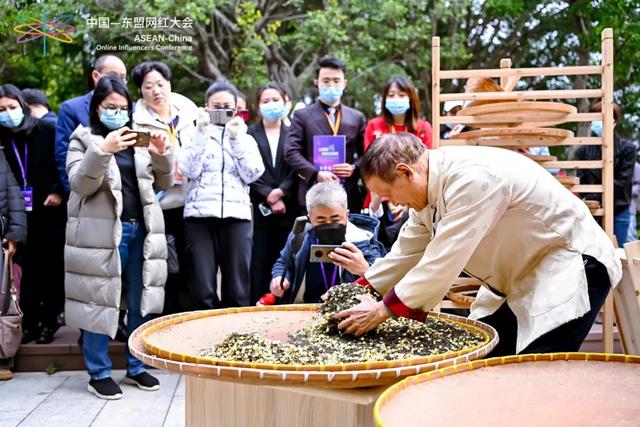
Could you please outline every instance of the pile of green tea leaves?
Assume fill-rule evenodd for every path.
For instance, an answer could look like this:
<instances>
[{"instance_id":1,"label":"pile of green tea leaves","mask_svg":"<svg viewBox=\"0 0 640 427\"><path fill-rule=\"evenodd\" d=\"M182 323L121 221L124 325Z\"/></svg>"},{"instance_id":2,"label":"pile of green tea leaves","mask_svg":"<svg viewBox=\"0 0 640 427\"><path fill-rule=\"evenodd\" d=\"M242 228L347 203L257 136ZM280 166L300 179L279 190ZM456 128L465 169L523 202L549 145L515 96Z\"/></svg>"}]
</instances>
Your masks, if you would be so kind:
<instances>
[{"instance_id":1,"label":"pile of green tea leaves","mask_svg":"<svg viewBox=\"0 0 640 427\"><path fill-rule=\"evenodd\" d=\"M326 301L321 305L320 311L322 315L312 325L289 334L287 343L264 338L256 334L242 333L232 333L214 347L203 351L200 356L233 361L252 363L317 365L398 360L434 355L462 350L481 344L484 340L484 336L450 322L429 316L424 323L407 318L388 319L375 329L360 337L343 333L337 328L338 320L334 319L334 313L350 308L359 303L358 295L369 295L376 298L367 288L353 284L341 284L329 290Z\"/></svg>"}]
</instances>

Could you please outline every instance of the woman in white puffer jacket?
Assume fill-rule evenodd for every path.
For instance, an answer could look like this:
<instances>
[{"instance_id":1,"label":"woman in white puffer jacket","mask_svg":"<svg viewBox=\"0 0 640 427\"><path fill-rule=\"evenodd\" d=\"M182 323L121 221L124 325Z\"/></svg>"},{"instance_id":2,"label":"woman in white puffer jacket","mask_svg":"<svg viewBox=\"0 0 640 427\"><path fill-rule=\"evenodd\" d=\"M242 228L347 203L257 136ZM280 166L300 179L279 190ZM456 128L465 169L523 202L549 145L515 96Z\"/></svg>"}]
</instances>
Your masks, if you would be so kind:
<instances>
[{"instance_id":1,"label":"woman in white puffer jacket","mask_svg":"<svg viewBox=\"0 0 640 427\"><path fill-rule=\"evenodd\" d=\"M202 109L197 120L197 127L193 140L184 145L179 155L179 170L188 180L188 192L185 208L185 233L189 266L188 279L193 309L201 309L250 305L250 273L252 240L251 205L248 186L262 176L264 168L256 142L246 131L246 124L237 116L225 124L211 123L209 113ZM207 108L227 110L228 115L236 115L236 88L223 80L211 85L206 94ZM216 292L217 287L216 278L218 267L220 267L222 278L220 300Z\"/></svg>"}]
</instances>

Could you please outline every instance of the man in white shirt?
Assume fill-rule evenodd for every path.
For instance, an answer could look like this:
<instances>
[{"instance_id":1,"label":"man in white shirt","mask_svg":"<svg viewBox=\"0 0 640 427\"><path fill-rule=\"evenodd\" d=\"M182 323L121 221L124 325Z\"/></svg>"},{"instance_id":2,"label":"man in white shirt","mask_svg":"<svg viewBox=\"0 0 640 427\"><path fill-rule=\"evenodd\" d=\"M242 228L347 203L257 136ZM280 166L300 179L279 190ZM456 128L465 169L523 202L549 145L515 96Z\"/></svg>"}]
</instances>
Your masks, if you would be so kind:
<instances>
[{"instance_id":1,"label":"man in white shirt","mask_svg":"<svg viewBox=\"0 0 640 427\"><path fill-rule=\"evenodd\" d=\"M578 351L610 289L621 279L621 266L610 240L594 220L585 204L564 187L544 169L526 157L508 150L488 147L445 147L429 151L411 134L398 133L381 136L370 146L361 163L362 174L370 191L390 198L393 203L410 205L410 217L389 254L375 262L357 283L371 286L384 295L383 301L364 300L358 305L337 315L345 319L339 324L345 331L359 335L374 328L392 314L422 320L428 311L440 302L449 287L462 271L481 280L483 284L471 309L471 318L485 321L497 329L501 340L493 355L561 351Z\"/></svg>"}]
</instances>

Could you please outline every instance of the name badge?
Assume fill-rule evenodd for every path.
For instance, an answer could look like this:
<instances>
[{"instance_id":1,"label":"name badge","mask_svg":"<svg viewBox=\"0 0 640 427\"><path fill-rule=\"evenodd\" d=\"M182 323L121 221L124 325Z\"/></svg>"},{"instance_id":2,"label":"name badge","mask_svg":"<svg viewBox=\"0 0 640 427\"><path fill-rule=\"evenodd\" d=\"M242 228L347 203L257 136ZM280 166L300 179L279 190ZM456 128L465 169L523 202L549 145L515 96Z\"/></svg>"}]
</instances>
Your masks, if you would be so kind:
<instances>
[{"instance_id":1,"label":"name badge","mask_svg":"<svg viewBox=\"0 0 640 427\"><path fill-rule=\"evenodd\" d=\"M32 187L28 186L22 189L21 192L24 199L24 207L26 212L31 212L33 209L33 191Z\"/></svg>"}]
</instances>

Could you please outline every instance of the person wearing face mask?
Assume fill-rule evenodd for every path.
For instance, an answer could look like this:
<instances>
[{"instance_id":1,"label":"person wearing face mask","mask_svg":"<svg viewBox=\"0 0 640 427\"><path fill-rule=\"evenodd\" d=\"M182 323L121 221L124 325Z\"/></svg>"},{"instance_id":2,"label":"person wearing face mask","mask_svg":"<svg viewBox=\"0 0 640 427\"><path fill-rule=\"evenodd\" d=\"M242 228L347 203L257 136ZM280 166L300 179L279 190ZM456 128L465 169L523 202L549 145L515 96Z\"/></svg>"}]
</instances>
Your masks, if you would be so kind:
<instances>
[{"instance_id":1,"label":"person wearing face mask","mask_svg":"<svg viewBox=\"0 0 640 427\"><path fill-rule=\"evenodd\" d=\"M418 136L427 148L431 148L432 130L430 122L420 119L421 110L417 90L409 80L401 76L394 76L388 80L383 90L381 115L369 121L365 130L364 139L365 152L369 145L377 138L387 133L408 132ZM381 219L381 229L380 238L386 248L390 248L396 240L400 228L408 218L408 207L395 205L387 200L376 197L372 198L375 202L371 205L371 194L368 193L364 203L364 208L369 208L372 213Z\"/></svg>"},{"instance_id":2,"label":"person wearing face mask","mask_svg":"<svg viewBox=\"0 0 640 427\"><path fill-rule=\"evenodd\" d=\"M132 102L124 80L117 76L104 76L98 83L91 97L89 127L79 126L71 136L67 160L67 167L71 191L69 202L65 252L66 323L83 330L82 353L90 378L87 390L101 399L112 400L122 398L122 391L111 377L111 361L108 354L109 337L114 338L117 332L121 297L127 297L127 328L129 333L149 319L150 314L163 311L164 285L167 277L166 248L162 211L154 190L170 189L174 180L172 148L161 131L151 131L149 147L134 147L137 135L130 131L132 124ZM156 391L160 381L147 373L143 362L132 356L127 350L125 383L146 391Z\"/></svg>"},{"instance_id":3,"label":"person wearing face mask","mask_svg":"<svg viewBox=\"0 0 640 427\"><path fill-rule=\"evenodd\" d=\"M236 116L236 89L226 81L216 81L208 89L205 95L207 110L200 108L195 135L180 151L178 162L181 174L188 179L188 193L185 209L185 236L187 248L188 278L192 309L206 309L226 307L245 306L250 304L250 278L252 235L252 216L249 186L264 174L265 169L256 142L252 136L247 134L247 128L242 119ZM217 276L218 266L221 272L221 299L217 294Z\"/></svg>"},{"instance_id":4,"label":"person wearing face mask","mask_svg":"<svg viewBox=\"0 0 640 427\"><path fill-rule=\"evenodd\" d=\"M248 134L254 138L258 146L265 171L259 179L251 184L250 196L253 207L253 243L251 273L251 302L252 306L265 293L269 291L269 284L271 277L271 269L279 254L272 249L283 247L298 212L295 189L295 175L282 156L288 129L283 120L286 115L285 92L279 84L271 82L264 85L257 91L256 100L261 119L248 130Z\"/></svg>"},{"instance_id":5,"label":"person wearing face mask","mask_svg":"<svg viewBox=\"0 0 640 427\"><path fill-rule=\"evenodd\" d=\"M89 106L94 88L101 77L108 75L113 75L120 76L126 84L127 80L127 70L125 65L119 57L113 54L106 54L97 58L89 78L91 90L85 94L63 102L60 108L58 120L56 124L55 147L55 156L62 185L66 195L70 192L66 168L66 162L70 135L79 125L88 126L89 122Z\"/></svg>"},{"instance_id":6,"label":"person wearing face mask","mask_svg":"<svg viewBox=\"0 0 640 427\"><path fill-rule=\"evenodd\" d=\"M358 212L362 209L363 193L358 184L359 176L357 160L364 152L363 140L366 121L364 113L340 103L347 84L346 75L346 64L338 58L327 56L319 60L314 84L318 87L319 98L317 102L294 113L291 125L285 146L285 159L299 177L298 202L301 209L305 210L305 194L314 183L340 179L343 183L348 196L349 209L354 212ZM332 165L331 171L322 171L313 163L314 151L314 137L323 135L345 136L345 162Z\"/></svg>"},{"instance_id":7,"label":"person wearing face mask","mask_svg":"<svg viewBox=\"0 0 640 427\"><path fill-rule=\"evenodd\" d=\"M25 243L20 245L16 259L23 269L23 275L21 283L21 306L24 313L22 342L27 343L35 340L40 344L47 344L53 341L54 335L58 328L57 317L64 307L64 281L63 254L66 211L62 196L63 192L57 171L53 148L55 139L55 124L49 121L34 118L19 89L10 84L0 85L0 140L8 163L25 199L24 208L27 218L27 238Z\"/></svg>"},{"instance_id":8,"label":"person wearing face mask","mask_svg":"<svg viewBox=\"0 0 640 427\"><path fill-rule=\"evenodd\" d=\"M613 162L614 176L614 233L620 247L627 242L631 214L630 210L632 190L632 184L636 154L636 149L633 144L621 138L618 134L614 132L614 158ZM582 145L575 152L574 156L576 160L602 160L601 145ZM602 171L598 169L578 169L578 175L581 185L602 184ZM593 136L602 136L602 121L592 121L591 131ZM602 203L601 193L585 193L580 196L587 200L595 200ZM614 103L614 125L619 122L622 117L622 112L619 106ZM602 104L599 102L590 106L590 112L602 112Z\"/></svg>"},{"instance_id":9,"label":"person wearing face mask","mask_svg":"<svg viewBox=\"0 0 640 427\"><path fill-rule=\"evenodd\" d=\"M280 303L292 303L296 302L313 303L321 302L321 297L328 289L341 283L352 282L361 276L376 259L384 255L384 248L377 238L379 221L371 216L356 214L349 214L346 191L337 181L329 181L314 185L306 194L306 203L309 221L303 232L304 237L298 251L292 254L295 236L293 232L289 235L286 243L272 269L271 292L274 296L281 298ZM327 255L334 261L331 263L310 263L310 249L312 244L343 245ZM287 261L292 256L294 260L292 268L284 271Z\"/></svg>"},{"instance_id":10,"label":"person wearing face mask","mask_svg":"<svg viewBox=\"0 0 640 427\"><path fill-rule=\"evenodd\" d=\"M430 122L420 119L421 109L417 91L413 84L407 79L401 76L394 76L389 79L385 85L382 95L382 108L381 115L369 121L365 130L364 143L365 151L375 139L383 134L401 132L409 132L419 137L427 148L431 148L432 132Z\"/></svg>"},{"instance_id":11,"label":"person wearing face mask","mask_svg":"<svg viewBox=\"0 0 640 427\"><path fill-rule=\"evenodd\" d=\"M132 72L132 79L142 97L135 103L133 117L134 128L162 132L171 146L176 160L182 146L192 139L195 132L195 122L197 115L197 106L189 99L171 90L171 71L164 62L148 61L137 65ZM186 287L186 244L184 234L184 206L187 195L187 185L176 164L173 169L176 174L173 187L158 194L163 212L166 234L173 236L180 269L175 273L170 273L165 288L164 314L172 314L186 309L188 291Z\"/></svg>"}]
</instances>

